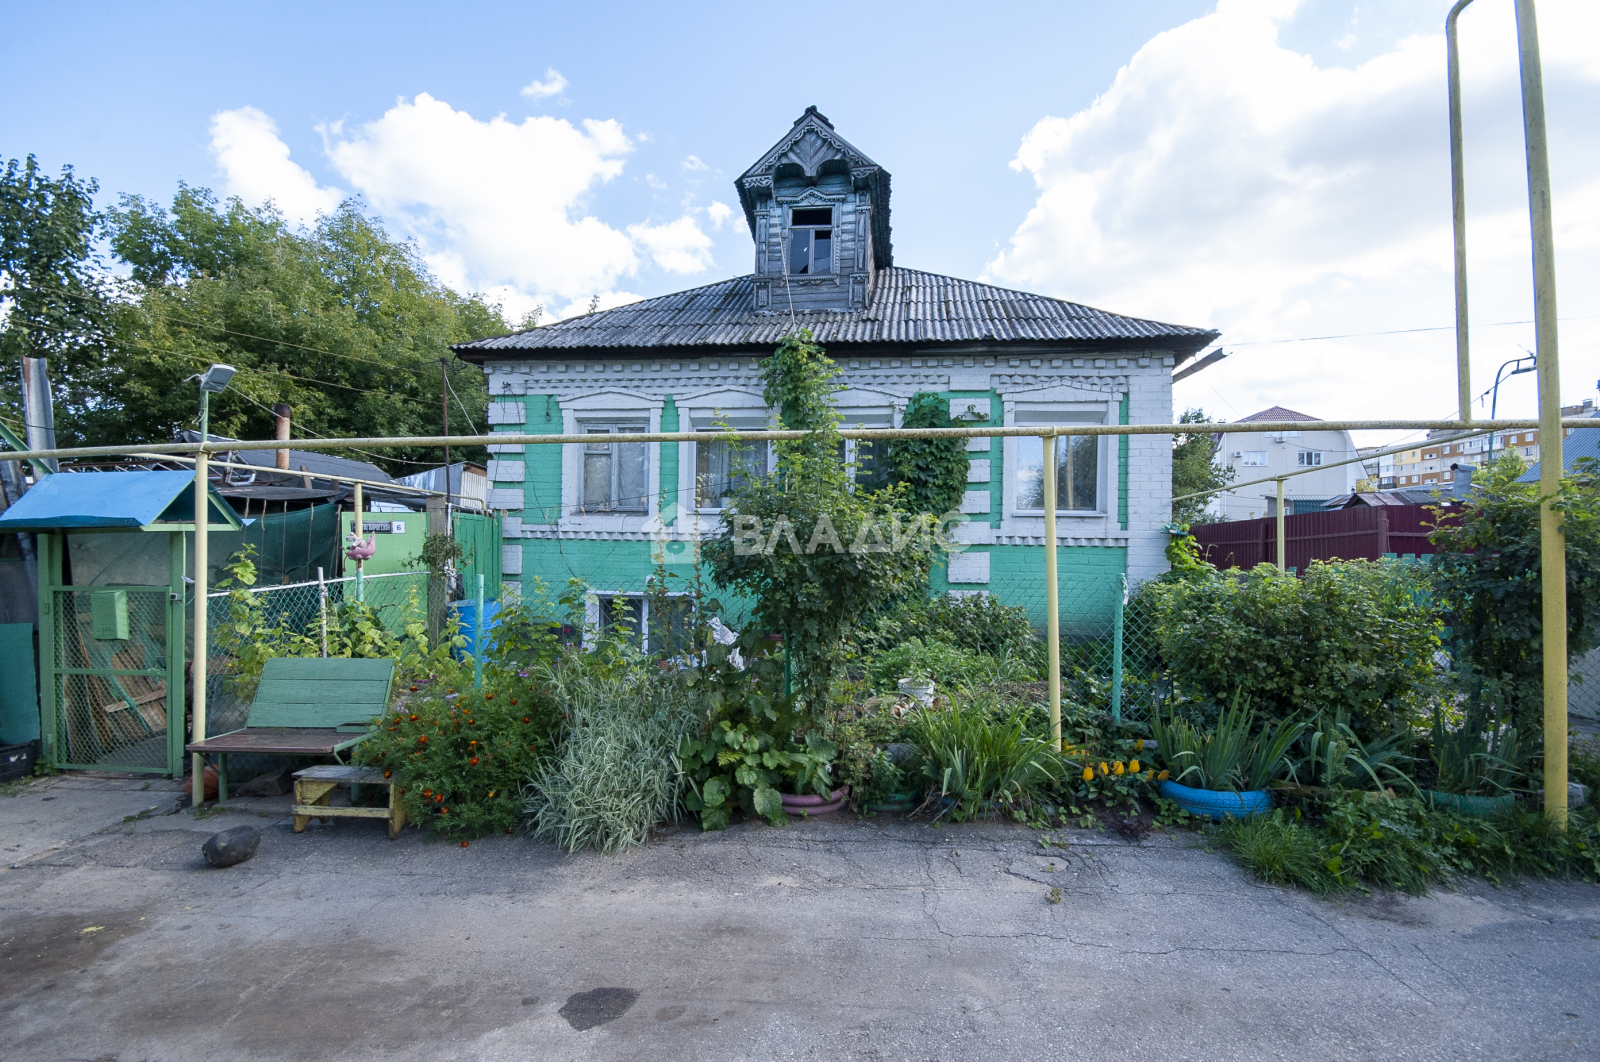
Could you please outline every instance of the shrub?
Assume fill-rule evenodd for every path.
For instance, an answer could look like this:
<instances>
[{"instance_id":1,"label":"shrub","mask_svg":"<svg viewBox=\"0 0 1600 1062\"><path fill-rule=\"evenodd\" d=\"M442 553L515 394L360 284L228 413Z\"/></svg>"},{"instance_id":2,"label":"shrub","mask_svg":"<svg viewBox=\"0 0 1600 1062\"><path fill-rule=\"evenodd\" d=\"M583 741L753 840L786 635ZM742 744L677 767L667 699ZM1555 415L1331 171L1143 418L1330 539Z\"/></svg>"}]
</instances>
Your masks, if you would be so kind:
<instances>
[{"instance_id":1,"label":"shrub","mask_svg":"<svg viewBox=\"0 0 1600 1062\"><path fill-rule=\"evenodd\" d=\"M1032 677L1031 669L1018 662L975 653L940 642L914 637L869 659L867 666L869 678L875 691L894 692L900 678L929 679L944 689L959 689L1006 680L1025 680Z\"/></svg>"},{"instance_id":2,"label":"shrub","mask_svg":"<svg viewBox=\"0 0 1600 1062\"><path fill-rule=\"evenodd\" d=\"M1002 706L992 700L971 700L950 707L920 710L908 718L907 732L925 760L923 771L933 794L957 801L951 815L959 821L1005 808L1020 819L1045 786L1062 783L1067 773L1067 762L1050 742L1029 732L1030 713L1024 709Z\"/></svg>"},{"instance_id":3,"label":"shrub","mask_svg":"<svg viewBox=\"0 0 1600 1062\"><path fill-rule=\"evenodd\" d=\"M1344 713L1357 733L1371 736L1401 730L1426 711L1439 688L1433 658L1439 647L1440 624L1431 607L1426 576L1414 566L1388 562L1314 562L1302 578L1263 564L1249 572L1232 571L1147 584L1147 604L1154 613L1157 641L1178 693L1210 713L1237 691L1270 718Z\"/></svg>"},{"instance_id":4,"label":"shrub","mask_svg":"<svg viewBox=\"0 0 1600 1062\"><path fill-rule=\"evenodd\" d=\"M382 769L397 787L409 821L439 836L468 839L493 832L509 832L517 826L522 811L521 789L553 747L561 713L545 688L518 674L502 675L479 691L471 689L471 676L446 670L435 680L415 683L410 694L380 719L376 734L357 747L356 762Z\"/></svg>"},{"instance_id":5,"label":"shrub","mask_svg":"<svg viewBox=\"0 0 1600 1062\"><path fill-rule=\"evenodd\" d=\"M913 638L939 642L971 653L1025 660L1034 656L1039 643L1030 624L1024 606L1007 606L990 595L975 595L956 598L941 596L903 601L879 617L861 637L864 647L871 651L884 651Z\"/></svg>"},{"instance_id":6,"label":"shrub","mask_svg":"<svg viewBox=\"0 0 1600 1062\"><path fill-rule=\"evenodd\" d=\"M1152 719L1151 728L1157 743L1159 757L1174 781L1197 788L1215 791L1261 790L1290 769L1287 753L1305 726L1285 719L1269 724L1256 733L1256 713L1248 708L1242 695L1236 694L1230 707L1221 712L1214 728L1203 732L1190 721L1176 715L1163 718L1159 711Z\"/></svg>"},{"instance_id":7,"label":"shrub","mask_svg":"<svg viewBox=\"0 0 1600 1062\"><path fill-rule=\"evenodd\" d=\"M564 710L564 735L557 753L543 761L524 792L525 813L531 816L535 836L553 841L570 852L591 846L606 854L643 844L655 823L678 819L681 808L682 776L678 754L679 744L698 724L680 686L663 682L656 668L642 667L601 675L577 666L551 672L551 691Z\"/></svg>"}]
</instances>

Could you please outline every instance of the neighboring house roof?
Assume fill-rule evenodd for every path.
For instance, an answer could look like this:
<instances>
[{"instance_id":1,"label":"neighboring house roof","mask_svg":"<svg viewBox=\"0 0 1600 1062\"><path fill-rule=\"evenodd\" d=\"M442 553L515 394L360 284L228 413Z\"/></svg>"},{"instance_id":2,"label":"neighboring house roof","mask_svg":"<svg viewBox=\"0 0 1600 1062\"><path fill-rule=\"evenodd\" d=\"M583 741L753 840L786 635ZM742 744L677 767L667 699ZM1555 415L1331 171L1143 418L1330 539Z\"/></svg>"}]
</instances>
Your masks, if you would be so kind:
<instances>
[{"instance_id":1,"label":"neighboring house roof","mask_svg":"<svg viewBox=\"0 0 1600 1062\"><path fill-rule=\"evenodd\" d=\"M1128 317L1075 303L911 269L880 269L869 305L860 310L788 313L779 289L771 310L755 310L754 277L749 275L558 322L528 331L455 345L451 348L468 361L530 353L586 352L644 348L771 348L797 324L810 330L814 338L825 345L976 342L1073 344L1095 349L1156 349L1173 351L1181 361L1214 341L1216 331Z\"/></svg>"},{"instance_id":2,"label":"neighboring house roof","mask_svg":"<svg viewBox=\"0 0 1600 1062\"><path fill-rule=\"evenodd\" d=\"M1386 491L1360 492L1342 495L1328 500L1325 507L1330 510L1363 506L1402 506L1435 505L1448 500L1449 484L1424 488L1404 488Z\"/></svg>"},{"instance_id":3,"label":"neighboring house roof","mask_svg":"<svg viewBox=\"0 0 1600 1062\"><path fill-rule=\"evenodd\" d=\"M256 466L264 471L298 479L305 476L333 475L379 482L392 482L390 475L372 463L319 452L289 449L289 470L276 469L276 450L244 450L232 452L232 459L238 463ZM199 432L184 430L179 441L198 442ZM209 441L226 444L238 440L209 434Z\"/></svg>"},{"instance_id":4,"label":"neighboring house roof","mask_svg":"<svg viewBox=\"0 0 1600 1062\"><path fill-rule=\"evenodd\" d=\"M1274 406L1267 409L1239 419L1236 423L1258 421L1317 421L1319 418L1308 415L1279 406Z\"/></svg>"},{"instance_id":5,"label":"neighboring house roof","mask_svg":"<svg viewBox=\"0 0 1600 1062\"><path fill-rule=\"evenodd\" d=\"M1563 466L1566 473L1571 473L1576 460L1586 457L1600 460L1600 428L1590 429L1584 428L1575 430L1562 441ZM1537 482L1539 478L1540 464L1536 462L1519 478L1519 482L1528 483ZM1600 414L1595 414L1596 419L1600 419Z\"/></svg>"},{"instance_id":6,"label":"neighboring house roof","mask_svg":"<svg viewBox=\"0 0 1600 1062\"><path fill-rule=\"evenodd\" d=\"M0 516L0 531L39 531L59 529L133 529L163 523L193 523L194 471L154 470L146 471L61 472L43 477ZM208 519L214 526L240 528L237 513L212 490Z\"/></svg>"}]
</instances>

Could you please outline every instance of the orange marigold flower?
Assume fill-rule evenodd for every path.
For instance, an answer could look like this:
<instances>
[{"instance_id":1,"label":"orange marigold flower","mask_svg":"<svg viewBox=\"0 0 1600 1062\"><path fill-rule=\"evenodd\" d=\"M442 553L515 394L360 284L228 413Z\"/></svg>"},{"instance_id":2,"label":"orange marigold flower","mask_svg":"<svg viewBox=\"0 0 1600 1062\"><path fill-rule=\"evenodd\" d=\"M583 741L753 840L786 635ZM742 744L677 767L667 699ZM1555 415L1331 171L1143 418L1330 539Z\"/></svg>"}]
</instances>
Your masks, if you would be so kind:
<instances>
[{"instance_id":1,"label":"orange marigold flower","mask_svg":"<svg viewBox=\"0 0 1600 1062\"><path fill-rule=\"evenodd\" d=\"M477 765L479 762L479 758L475 756L470 758L469 763L471 765Z\"/></svg>"},{"instance_id":2,"label":"orange marigold flower","mask_svg":"<svg viewBox=\"0 0 1600 1062\"><path fill-rule=\"evenodd\" d=\"M420 735L417 740L419 744L425 744L428 740L427 735Z\"/></svg>"},{"instance_id":3,"label":"orange marigold flower","mask_svg":"<svg viewBox=\"0 0 1600 1062\"><path fill-rule=\"evenodd\" d=\"M489 700L493 699L493 693L487 693L483 696L485 700Z\"/></svg>"},{"instance_id":4,"label":"orange marigold flower","mask_svg":"<svg viewBox=\"0 0 1600 1062\"><path fill-rule=\"evenodd\" d=\"M436 803L442 802L442 794L434 794L434 799Z\"/></svg>"}]
</instances>

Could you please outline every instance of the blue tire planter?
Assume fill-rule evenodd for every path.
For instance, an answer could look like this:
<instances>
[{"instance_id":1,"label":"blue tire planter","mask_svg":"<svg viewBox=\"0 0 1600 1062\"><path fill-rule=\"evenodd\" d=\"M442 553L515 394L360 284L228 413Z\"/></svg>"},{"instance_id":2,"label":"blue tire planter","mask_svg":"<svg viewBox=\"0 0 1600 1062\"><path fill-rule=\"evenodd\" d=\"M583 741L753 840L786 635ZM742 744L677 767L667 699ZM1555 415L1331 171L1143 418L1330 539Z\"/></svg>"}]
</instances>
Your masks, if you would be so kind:
<instances>
[{"instance_id":1,"label":"blue tire planter","mask_svg":"<svg viewBox=\"0 0 1600 1062\"><path fill-rule=\"evenodd\" d=\"M1459 814L1487 818L1491 818L1515 805L1515 796L1510 794L1494 797L1453 794L1430 790L1426 793L1433 806L1454 811Z\"/></svg>"},{"instance_id":2,"label":"blue tire planter","mask_svg":"<svg viewBox=\"0 0 1600 1062\"><path fill-rule=\"evenodd\" d=\"M1159 788L1161 795L1176 802L1182 809L1194 815L1219 820L1225 817L1247 818L1265 813L1272 808L1271 794L1265 790L1236 792L1230 791L1213 791L1189 787L1169 780L1161 782Z\"/></svg>"}]
</instances>

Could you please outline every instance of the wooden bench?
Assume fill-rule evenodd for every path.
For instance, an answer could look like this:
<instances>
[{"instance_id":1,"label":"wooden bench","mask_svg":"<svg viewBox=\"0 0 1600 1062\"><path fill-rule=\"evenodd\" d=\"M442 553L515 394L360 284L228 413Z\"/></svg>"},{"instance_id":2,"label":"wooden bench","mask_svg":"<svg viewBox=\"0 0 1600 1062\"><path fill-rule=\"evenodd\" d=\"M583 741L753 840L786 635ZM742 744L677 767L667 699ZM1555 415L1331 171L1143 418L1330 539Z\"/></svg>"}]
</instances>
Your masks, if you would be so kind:
<instances>
[{"instance_id":1,"label":"wooden bench","mask_svg":"<svg viewBox=\"0 0 1600 1062\"><path fill-rule=\"evenodd\" d=\"M335 817L384 818L388 819L389 839L395 839L406 820L397 787L377 769L342 765L319 765L294 772L293 830L302 833L312 818L320 818L326 822ZM387 807L358 807L359 791L362 785L386 786L389 790ZM351 787L351 806L331 806L331 795L340 784Z\"/></svg>"},{"instance_id":2,"label":"wooden bench","mask_svg":"<svg viewBox=\"0 0 1600 1062\"><path fill-rule=\"evenodd\" d=\"M307 658L274 658L266 663L244 728L186 745L186 751L202 753L217 764L219 804L227 801L226 757L231 753L277 755L330 756L339 761L341 753L372 736L373 721L387 709L394 679L395 661L389 659Z\"/></svg>"}]
</instances>

